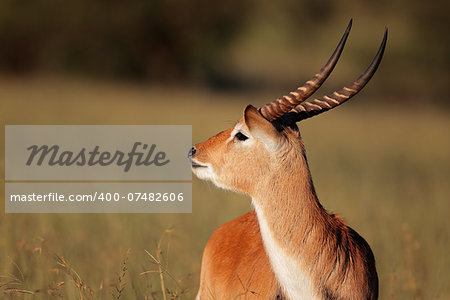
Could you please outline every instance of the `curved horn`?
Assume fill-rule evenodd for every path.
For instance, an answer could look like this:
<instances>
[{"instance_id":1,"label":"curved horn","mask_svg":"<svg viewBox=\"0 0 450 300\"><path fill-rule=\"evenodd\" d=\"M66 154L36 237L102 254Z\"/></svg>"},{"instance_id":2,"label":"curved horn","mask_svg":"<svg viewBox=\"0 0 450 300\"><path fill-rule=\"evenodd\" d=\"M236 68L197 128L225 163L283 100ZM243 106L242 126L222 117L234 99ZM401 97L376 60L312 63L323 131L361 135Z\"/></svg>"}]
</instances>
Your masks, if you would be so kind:
<instances>
[{"instance_id":1,"label":"curved horn","mask_svg":"<svg viewBox=\"0 0 450 300\"><path fill-rule=\"evenodd\" d=\"M259 108L260 113L268 120L272 121L278 118L288 112L297 105L312 95L322 84L330 74L334 68L341 54L352 25L352 19L351 19L342 37L335 50L327 62L313 78L297 89L297 90L286 95Z\"/></svg>"},{"instance_id":2,"label":"curved horn","mask_svg":"<svg viewBox=\"0 0 450 300\"><path fill-rule=\"evenodd\" d=\"M385 49L388 33L388 29L386 28L382 42L378 50L376 55L369 66L364 73L359 76L354 82L340 90L332 93L321 98L308 102L304 102L298 105L287 114L285 116L286 120L297 122L309 118L338 106L354 96L368 83L376 71L381 61Z\"/></svg>"}]
</instances>

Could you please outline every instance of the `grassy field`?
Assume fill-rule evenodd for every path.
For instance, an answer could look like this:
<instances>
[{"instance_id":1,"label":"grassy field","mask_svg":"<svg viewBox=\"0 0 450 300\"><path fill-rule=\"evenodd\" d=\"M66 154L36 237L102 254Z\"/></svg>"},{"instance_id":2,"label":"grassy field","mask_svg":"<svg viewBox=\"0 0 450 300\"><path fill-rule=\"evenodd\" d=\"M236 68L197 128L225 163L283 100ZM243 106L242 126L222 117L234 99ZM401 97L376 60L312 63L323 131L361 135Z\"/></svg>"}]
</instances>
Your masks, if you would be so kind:
<instances>
[{"instance_id":1,"label":"grassy field","mask_svg":"<svg viewBox=\"0 0 450 300\"><path fill-rule=\"evenodd\" d=\"M369 242L376 256L380 285L381 299L450 299L450 219L447 215L450 211L450 113L426 108L402 108L396 105L377 104L377 99L369 99L362 93L351 103L300 125L318 195L325 207L330 211L338 213ZM193 214L4 214L4 184L1 185L0 244L0 299L162 299L160 269L169 271L163 273L164 285L171 293L167 298L193 299L198 286L202 249L215 228L249 210L251 201L246 197L222 190L193 178ZM229 127L239 119L246 104L260 105L282 94L217 94L200 89L180 87L152 88L129 84L50 79L0 79L0 114L2 124L193 124L193 143L201 142L219 131ZM4 169L4 145L1 145L1 164Z\"/></svg>"}]
</instances>

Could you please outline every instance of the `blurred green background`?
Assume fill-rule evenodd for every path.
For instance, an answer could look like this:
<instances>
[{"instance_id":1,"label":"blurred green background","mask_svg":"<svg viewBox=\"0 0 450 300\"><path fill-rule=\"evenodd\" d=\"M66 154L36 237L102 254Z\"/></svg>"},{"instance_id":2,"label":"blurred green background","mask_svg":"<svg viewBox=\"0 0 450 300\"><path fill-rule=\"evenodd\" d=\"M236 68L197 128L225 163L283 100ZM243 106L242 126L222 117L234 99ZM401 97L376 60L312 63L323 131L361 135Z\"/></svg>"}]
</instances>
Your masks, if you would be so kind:
<instances>
[{"instance_id":1,"label":"blurred green background","mask_svg":"<svg viewBox=\"0 0 450 300\"><path fill-rule=\"evenodd\" d=\"M380 281L381 299L450 299L450 259L450 186L449 51L449 1L298 1L234 0L217 2L201 0L161 1L115 1L1 0L0 5L0 113L2 124L193 124L193 143L200 142L233 124L239 119L246 104L262 105L295 88L319 70L333 50L350 18L354 19L353 28L338 66L317 95L321 96L355 79L367 66L378 48L385 25L389 27L388 45L379 70L365 89L347 104L333 111L299 124L306 146L313 177L319 197L328 210L338 213L369 242L375 254ZM250 199L222 190L193 178L193 213L152 215L4 214L4 185L1 185L0 246L0 299L163 299L157 261L170 271L163 276L168 298L194 299L198 284L203 246L215 228L249 210ZM1 145L1 164L4 169L4 149Z\"/></svg>"}]
</instances>

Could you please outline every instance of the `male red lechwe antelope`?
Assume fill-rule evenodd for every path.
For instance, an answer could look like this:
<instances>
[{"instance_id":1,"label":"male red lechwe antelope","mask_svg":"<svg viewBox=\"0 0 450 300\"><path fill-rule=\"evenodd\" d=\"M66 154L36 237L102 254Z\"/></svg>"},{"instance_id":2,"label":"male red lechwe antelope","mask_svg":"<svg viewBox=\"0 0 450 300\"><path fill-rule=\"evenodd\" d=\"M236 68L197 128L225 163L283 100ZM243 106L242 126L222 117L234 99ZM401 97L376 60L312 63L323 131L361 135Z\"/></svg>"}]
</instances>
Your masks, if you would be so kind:
<instances>
[{"instance_id":1,"label":"male red lechwe antelope","mask_svg":"<svg viewBox=\"0 0 450 300\"><path fill-rule=\"evenodd\" d=\"M313 78L293 92L259 108L248 105L244 110L243 116L235 126L192 148L189 154L193 171L199 178L212 181L217 186L251 195L254 210L218 228L207 243L203 254L200 287L197 299L237 299L241 298L270 299L376 299L378 295L378 280L373 253L365 240L336 216L328 213L321 205L316 195L306 157L305 150L296 122L303 120L338 106L359 92L374 74L382 58L387 38L387 28L378 52L368 68L356 81L336 92L309 102L305 102L321 85L332 71L342 51L351 27L351 20L336 49L327 63Z\"/></svg>"}]
</instances>

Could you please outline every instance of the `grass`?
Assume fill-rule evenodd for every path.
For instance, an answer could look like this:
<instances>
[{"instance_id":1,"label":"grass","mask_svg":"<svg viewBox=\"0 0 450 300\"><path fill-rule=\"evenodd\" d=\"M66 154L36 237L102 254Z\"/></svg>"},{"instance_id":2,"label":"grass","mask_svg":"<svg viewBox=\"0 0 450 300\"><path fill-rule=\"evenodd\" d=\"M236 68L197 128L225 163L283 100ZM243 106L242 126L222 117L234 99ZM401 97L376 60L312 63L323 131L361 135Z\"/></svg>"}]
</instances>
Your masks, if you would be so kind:
<instances>
[{"instance_id":1,"label":"grass","mask_svg":"<svg viewBox=\"0 0 450 300\"><path fill-rule=\"evenodd\" d=\"M450 198L449 113L427 108L402 108L394 105L378 104L377 99L369 99L363 92L351 103L300 125L318 195L326 209L338 213L369 242L376 256L380 285L381 299L450 299L450 258L448 254L450 243ZM4 214L4 185L1 185L0 246L0 299L193 299L198 287L201 257L204 245L215 228L249 210L251 201L246 197L217 189L212 185L193 178L193 214ZM181 87L146 87L130 84L93 82L59 79L4 79L0 80L0 113L2 124L193 124L193 143L202 141L233 124L241 115L245 104L261 105L277 95L270 92L262 94L218 94L200 89ZM0 163L4 168L4 151ZM166 233L167 227L175 230Z\"/></svg>"}]
</instances>

